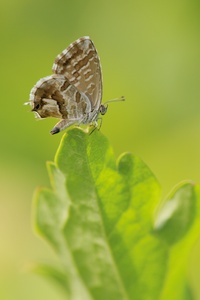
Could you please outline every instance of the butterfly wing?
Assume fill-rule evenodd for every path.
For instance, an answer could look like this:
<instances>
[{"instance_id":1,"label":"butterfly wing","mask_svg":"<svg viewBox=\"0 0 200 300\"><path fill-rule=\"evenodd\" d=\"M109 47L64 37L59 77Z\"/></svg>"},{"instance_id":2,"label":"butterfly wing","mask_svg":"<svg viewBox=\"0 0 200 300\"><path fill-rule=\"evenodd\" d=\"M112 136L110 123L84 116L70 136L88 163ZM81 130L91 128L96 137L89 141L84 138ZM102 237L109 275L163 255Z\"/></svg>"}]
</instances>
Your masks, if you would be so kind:
<instances>
[{"instance_id":1,"label":"butterfly wing","mask_svg":"<svg viewBox=\"0 0 200 300\"><path fill-rule=\"evenodd\" d=\"M102 77L100 61L95 47L93 43L89 37L82 37L74 42L66 49L60 54L56 58L52 69L55 74L61 74L65 76L69 81L73 85L81 92L85 94L89 99L91 103L91 110L98 109L100 105L102 97Z\"/></svg>"},{"instance_id":2,"label":"butterfly wing","mask_svg":"<svg viewBox=\"0 0 200 300\"><path fill-rule=\"evenodd\" d=\"M91 112L91 104L87 97L82 93L73 85L72 85L64 75L53 74L53 75L45 77L39 80L36 84L31 91L30 96L30 103L32 106L32 111L34 111L38 117L42 118L51 117L61 118L66 120L65 124L71 124L80 121L84 118L84 114Z\"/></svg>"}]
</instances>

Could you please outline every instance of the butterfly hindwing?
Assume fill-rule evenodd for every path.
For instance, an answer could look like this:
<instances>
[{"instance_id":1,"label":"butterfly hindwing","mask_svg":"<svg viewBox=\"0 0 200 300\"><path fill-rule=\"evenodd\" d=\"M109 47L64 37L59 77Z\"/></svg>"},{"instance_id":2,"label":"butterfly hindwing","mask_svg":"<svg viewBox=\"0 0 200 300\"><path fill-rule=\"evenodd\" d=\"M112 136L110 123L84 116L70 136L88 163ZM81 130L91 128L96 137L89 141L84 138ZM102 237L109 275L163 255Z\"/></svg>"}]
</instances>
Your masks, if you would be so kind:
<instances>
[{"instance_id":1,"label":"butterfly hindwing","mask_svg":"<svg viewBox=\"0 0 200 300\"><path fill-rule=\"evenodd\" d=\"M40 118L53 117L61 118L70 120L75 122L82 119L85 113L89 113L91 110L91 105L89 100L84 94L79 92L75 86L71 84L65 76L61 75L54 74L40 79L31 91L30 98L33 102L34 107L33 107L32 111L35 111Z\"/></svg>"}]
</instances>

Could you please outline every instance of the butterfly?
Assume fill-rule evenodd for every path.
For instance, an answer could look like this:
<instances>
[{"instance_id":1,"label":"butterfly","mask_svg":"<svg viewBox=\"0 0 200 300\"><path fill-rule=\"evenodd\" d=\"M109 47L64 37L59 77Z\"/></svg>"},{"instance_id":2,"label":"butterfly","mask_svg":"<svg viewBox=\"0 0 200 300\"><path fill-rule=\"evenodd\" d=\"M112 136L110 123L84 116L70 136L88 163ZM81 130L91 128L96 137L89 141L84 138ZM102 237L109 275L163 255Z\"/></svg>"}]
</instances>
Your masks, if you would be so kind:
<instances>
[{"instance_id":1,"label":"butterfly","mask_svg":"<svg viewBox=\"0 0 200 300\"><path fill-rule=\"evenodd\" d=\"M30 101L26 103L31 105L33 111L37 118L42 118L53 117L61 119L53 128L50 132L51 134L55 134L68 127L74 124L93 124L96 128L98 124L99 115L104 115L107 110L107 102L101 105L102 95L102 74L100 60L95 47L93 43L89 37L85 36L78 39L72 43L56 57L52 69L53 73L54 74L40 79L32 89L30 93ZM120 100L124 100L123 96Z\"/></svg>"}]
</instances>

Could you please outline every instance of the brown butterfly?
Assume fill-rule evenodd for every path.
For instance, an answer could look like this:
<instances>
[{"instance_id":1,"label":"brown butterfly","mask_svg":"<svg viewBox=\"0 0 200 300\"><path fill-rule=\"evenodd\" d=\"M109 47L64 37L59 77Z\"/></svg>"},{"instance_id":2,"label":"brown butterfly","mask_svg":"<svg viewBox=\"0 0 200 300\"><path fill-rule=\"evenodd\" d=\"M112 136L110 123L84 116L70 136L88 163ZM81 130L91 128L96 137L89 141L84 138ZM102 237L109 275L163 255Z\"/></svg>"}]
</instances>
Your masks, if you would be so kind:
<instances>
[{"instance_id":1,"label":"brown butterfly","mask_svg":"<svg viewBox=\"0 0 200 300\"><path fill-rule=\"evenodd\" d=\"M32 105L32 110L35 114L37 118L55 117L61 119L53 128L50 133L55 134L68 127L73 124L93 124L96 128L98 125L99 114L104 115L107 110L107 102L118 100L124 100L124 98L107 101L105 104L101 104L102 96L102 75L100 61L95 46L89 37L82 37L69 45L69 47L56 57L52 70L54 74L40 79L32 89L30 93L30 101L26 103Z\"/></svg>"}]
</instances>

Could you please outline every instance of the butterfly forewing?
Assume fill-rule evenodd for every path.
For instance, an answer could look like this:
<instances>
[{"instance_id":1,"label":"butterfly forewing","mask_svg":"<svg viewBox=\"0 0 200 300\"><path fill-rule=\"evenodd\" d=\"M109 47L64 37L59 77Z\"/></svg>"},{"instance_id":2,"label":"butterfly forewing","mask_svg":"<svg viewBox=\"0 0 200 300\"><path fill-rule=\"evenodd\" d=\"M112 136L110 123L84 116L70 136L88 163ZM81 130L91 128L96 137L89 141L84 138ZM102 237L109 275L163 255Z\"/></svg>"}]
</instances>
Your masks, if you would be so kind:
<instances>
[{"instance_id":1,"label":"butterfly forewing","mask_svg":"<svg viewBox=\"0 0 200 300\"><path fill-rule=\"evenodd\" d=\"M55 74L61 74L65 76L69 81L73 85L81 92L86 95L89 99L91 103L91 110L98 109L100 105L102 96L102 76L100 62L96 49L93 43L89 37L82 37L73 43L66 49L60 54L56 58L52 69Z\"/></svg>"}]
</instances>

